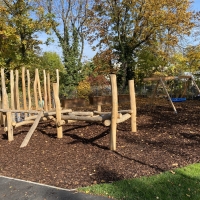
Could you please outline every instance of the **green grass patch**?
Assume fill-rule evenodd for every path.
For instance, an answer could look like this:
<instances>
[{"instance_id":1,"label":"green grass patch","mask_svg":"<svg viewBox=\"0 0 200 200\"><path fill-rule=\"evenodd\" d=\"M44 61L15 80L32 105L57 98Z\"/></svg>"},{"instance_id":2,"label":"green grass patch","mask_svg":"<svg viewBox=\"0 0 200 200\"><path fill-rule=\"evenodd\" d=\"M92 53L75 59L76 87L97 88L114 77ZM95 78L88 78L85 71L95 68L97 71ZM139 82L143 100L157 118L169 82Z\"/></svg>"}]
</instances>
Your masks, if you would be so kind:
<instances>
[{"instance_id":1,"label":"green grass patch","mask_svg":"<svg viewBox=\"0 0 200 200\"><path fill-rule=\"evenodd\" d=\"M79 188L78 191L92 194L105 196L120 200L149 200L153 199L168 200L176 199L177 200L186 200L190 199L195 200L200 200L200 163L190 165L186 167L167 172L161 173L161 174L148 177L144 177L127 180L123 180L109 184L103 184L88 186L90 187Z\"/></svg>"}]
</instances>

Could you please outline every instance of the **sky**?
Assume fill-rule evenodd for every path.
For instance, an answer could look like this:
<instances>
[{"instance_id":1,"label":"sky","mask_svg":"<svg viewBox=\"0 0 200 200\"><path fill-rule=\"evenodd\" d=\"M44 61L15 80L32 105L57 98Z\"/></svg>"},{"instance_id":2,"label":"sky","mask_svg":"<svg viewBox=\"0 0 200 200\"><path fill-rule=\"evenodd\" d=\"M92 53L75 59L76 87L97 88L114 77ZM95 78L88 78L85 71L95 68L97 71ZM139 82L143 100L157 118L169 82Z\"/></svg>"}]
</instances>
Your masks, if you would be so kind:
<instances>
[{"instance_id":1,"label":"sky","mask_svg":"<svg viewBox=\"0 0 200 200\"><path fill-rule=\"evenodd\" d=\"M46 51L50 51L58 53L61 57L62 53L62 51L58 44L58 40L57 40L56 36L53 36L53 38L55 41L55 42L48 46L44 44L39 46L41 47L43 52ZM84 51L83 60L87 60L93 58L95 56L96 52L92 50L91 46L86 42L85 45ZM193 5L192 3L191 9L196 11L200 11L200 0L193 0ZM39 39L40 39L44 42L46 40L48 36L44 33L40 33L39 35Z\"/></svg>"}]
</instances>

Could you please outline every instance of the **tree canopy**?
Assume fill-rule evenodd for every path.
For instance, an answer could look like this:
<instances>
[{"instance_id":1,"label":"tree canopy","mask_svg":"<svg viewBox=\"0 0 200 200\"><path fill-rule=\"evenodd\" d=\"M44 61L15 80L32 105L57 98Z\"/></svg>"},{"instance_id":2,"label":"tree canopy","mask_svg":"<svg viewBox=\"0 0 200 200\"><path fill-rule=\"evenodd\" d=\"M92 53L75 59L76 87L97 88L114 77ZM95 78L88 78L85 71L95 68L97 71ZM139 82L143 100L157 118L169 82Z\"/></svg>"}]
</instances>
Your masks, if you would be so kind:
<instances>
[{"instance_id":1,"label":"tree canopy","mask_svg":"<svg viewBox=\"0 0 200 200\"><path fill-rule=\"evenodd\" d=\"M193 3L189 0L87 0L0 0L0 65L7 68L17 69L23 66L30 68L43 67L52 69L56 66L63 70L62 79L65 86L74 88L83 80L88 76L93 75L94 79L97 75L104 76L111 72L113 63L118 62L123 63L117 75L119 84L122 90L126 88L129 79L136 78L141 80L143 76L149 76L162 66L173 67L176 71L187 70L195 71L199 69L199 47L198 36L196 41L197 45L190 44L185 46L180 50L180 41L185 36L189 36L195 27L194 35L197 36L199 31L200 13L192 11L190 7ZM49 52L41 56L40 47L41 41L36 36L41 32L45 32L49 34L54 32L62 49L62 58L63 65L54 53ZM84 47L84 42L87 40L98 50L91 63L85 65L82 60Z\"/></svg>"},{"instance_id":2,"label":"tree canopy","mask_svg":"<svg viewBox=\"0 0 200 200\"><path fill-rule=\"evenodd\" d=\"M96 45L101 49L108 48L112 50L113 54L115 54L118 60L123 63L119 77L123 87L127 84L127 80L134 77L135 66L134 63L134 59L137 53L144 46L159 45L158 50L164 54L169 53L170 48L178 44L180 34L181 35L189 35L191 30L194 26L194 13L189 10L191 2L188 0L131 0L133 1L125 0L96 0L90 12L90 16L87 22L90 29L90 41L97 40L100 42Z\"/></svg>"},{"instance_id":3,"label":"tree canopy","mask_svg":"<svg viewBox=\"0 0 200 200\"><path fill-rule=\"evenodd\" d=\"M1 36L3 39L1 43L1 51L2 57L1 64L13 68L18 68L23 65L33 65L38 62L36 62L37 58L36 54L38 54L40 49L38 44L41 44L41 41L37 39L36 33L40 31L47 31L50 27L44 15L43 16L43 11L41 7L36 8L32 2L27 0L18 0L14 1L6 0L1 0L1 20L2 18L1 25Z\"/></svg>"}]
</instances>

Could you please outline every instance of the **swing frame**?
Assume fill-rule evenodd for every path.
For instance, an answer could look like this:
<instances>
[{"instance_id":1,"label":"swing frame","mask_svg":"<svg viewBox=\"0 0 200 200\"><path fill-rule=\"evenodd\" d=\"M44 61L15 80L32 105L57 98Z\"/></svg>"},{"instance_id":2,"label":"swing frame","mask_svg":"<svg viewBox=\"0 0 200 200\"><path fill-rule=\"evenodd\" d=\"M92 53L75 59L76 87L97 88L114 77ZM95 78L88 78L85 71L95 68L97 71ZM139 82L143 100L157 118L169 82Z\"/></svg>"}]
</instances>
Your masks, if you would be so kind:
<instances>
[{"instance_id":1,"label":"swing frame","mask_svg":"<svg viewBox=\"0 0 200 200\"><path fill-rule=\"evenodd\" d=\"M200 95L200 90L193 77L194 76L170 76L164 77L166 76L159 76L161 77L156 77L144 78L143 80L144 82L153 81L157 81L157 83L152 95L151 94L151 99L150 104L152 105L154 101L159 84L161 83L166 94L168 98L168 100L171 105L173 109L175 114L177 114L177 111L175 107L173 102L179 102L177 101L173 101L172 102L173 98L171 98L168 92L165 84L164 81L171 80L179 79L177 80L183 79L187 79L187 83L189 83L190 79L192 81L194 86L195 86L199 93ZM183 96L184 96L187 90L187 84L185 84L184 90L182 94L180 99L185 100L187 99L183 98ZM179 99L177 98L176 98L177 100Z\"/></svg>"}]
</instances>

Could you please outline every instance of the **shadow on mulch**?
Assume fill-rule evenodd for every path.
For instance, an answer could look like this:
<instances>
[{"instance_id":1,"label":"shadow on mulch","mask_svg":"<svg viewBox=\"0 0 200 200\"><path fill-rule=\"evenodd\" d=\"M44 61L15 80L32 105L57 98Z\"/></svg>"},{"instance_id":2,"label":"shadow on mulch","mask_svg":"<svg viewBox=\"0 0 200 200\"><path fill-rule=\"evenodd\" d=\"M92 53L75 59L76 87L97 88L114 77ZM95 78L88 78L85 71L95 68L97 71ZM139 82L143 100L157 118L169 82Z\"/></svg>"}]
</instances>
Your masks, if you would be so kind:
<instances>
[{"instance_id":1,"label":"shadow on mulch","mask_svg":"<svg viewBox=\"0 0 200 200\"><path fill-rule=\"evenodd\" d=\"M200 128L199 117L200 101L188 101L176 104L178 114L174 114L168 102L160 100L155 102L156 104L153 110L146 106L147 99L138 99L137 104L137 132L132 134L131 130L130 119L118 125L117 136L117 150L114 152L109 150L110 133L110 129L99 124L95 123L76 122L71 124L67 124L63 126L63 138L58 140L55 126L55 122L49 120L41 122L32 136L28 144L25 148L19 148L27 133L31 126L25 126L14 129L14 141L8 142L2 127L0 130L1 137L0 138L0 174L6 176L32 181L69 189L105 182L109 183L117 180L128 179L143 176L148 176L190 164L200 162L200 136L199 132ZM129 109L130 105L120 105L120 109ZM111 110L109 106L102 106L103 111Z\"/></svg>"}]
</instances>

